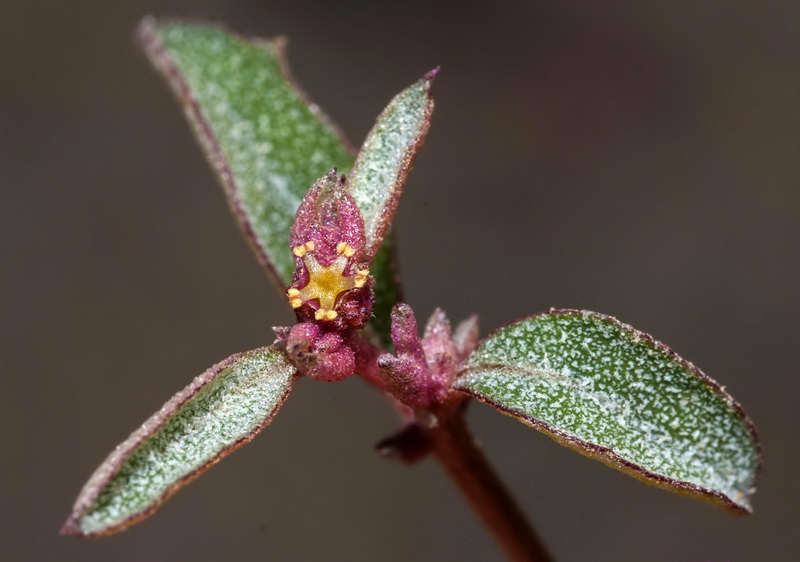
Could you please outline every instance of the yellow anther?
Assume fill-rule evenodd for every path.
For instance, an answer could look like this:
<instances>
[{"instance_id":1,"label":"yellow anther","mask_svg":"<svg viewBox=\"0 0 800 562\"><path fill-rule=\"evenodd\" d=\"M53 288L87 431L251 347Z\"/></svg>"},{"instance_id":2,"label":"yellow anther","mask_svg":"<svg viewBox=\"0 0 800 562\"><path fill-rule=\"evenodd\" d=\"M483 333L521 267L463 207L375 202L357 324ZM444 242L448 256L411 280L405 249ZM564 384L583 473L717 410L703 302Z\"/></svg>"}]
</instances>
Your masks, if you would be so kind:
<instances>
[{"instance_id":1,"label":"yellow anther","mask_svg":"<svg viewBox=\"0 0 800 562\"><path fill-rule=\"evenodd\" d=\"M287 291L287 296L289 300L290 306L293 308L298 308L302 305L303 301L300 297L300 291L295 288L289 288Z\"/></svg>"},{"instance_id":2,"label":"yellow anther","mask_svg":"<svg viewBox=\"0 0 800 562\"><path fill-rule=\"evenodd\" d=\"M304 245L307 251L310 252L314 251L316 246L315 247L315 243L313 241L309 241L304 244Z\"/></svg>"},{"instance_id":3,"label":"yellow anther","mask_svg":"<svg viewBox=\"0 0 800 562\"><path fill-rule=\"evenodd\" d=\"M336 247L337 254L342 254L349 258L355 255L355 249L351 246L345 242L340 242Z\"/></svg>"},{"instance_id":4,"label":"yellow anther","mask_svg":"<svg viewBox=\"0 0 800 562\"><path fill-rule=\"evenodd\" d=\"M307 250L305 245L298 245L292 249L293 254L296 256L301 258L306 255Z\"/></svg>"},{"instance_id":5,"label":"yellow anther","mask_svg":"<svg viewBox=\"0 0 800 562\"><path fill-rule=\"evenodd\" d=\"M363 269L357 271L354 278L355 287L360 288L364 286L366 282L367 278L369 274L369 269Z\"/></svg>"},{"instance_id":6,"label":"yellow anther","mask_svg":"<svg viewBox=\"0 0 800 562\"><path fill-rule=\"evenodd\" d=\"M319 309L315 311L315 320L333 320L338 317L338 313L333 310L327 310Z\"/></svg>"}]
</instances>

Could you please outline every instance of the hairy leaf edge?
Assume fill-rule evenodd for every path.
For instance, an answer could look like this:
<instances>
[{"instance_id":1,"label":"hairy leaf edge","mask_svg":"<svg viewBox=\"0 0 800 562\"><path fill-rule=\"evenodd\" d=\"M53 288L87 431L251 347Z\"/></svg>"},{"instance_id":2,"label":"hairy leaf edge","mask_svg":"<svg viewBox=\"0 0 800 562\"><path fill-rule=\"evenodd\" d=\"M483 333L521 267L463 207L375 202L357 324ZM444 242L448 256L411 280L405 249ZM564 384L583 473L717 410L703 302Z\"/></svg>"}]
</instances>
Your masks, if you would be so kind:
<instances>
[{"instance_id":1,"label":"hairy leaf edge","mask_svg":"<svg viewBox=\"0 0 800 562\"><path fill-rule=\"evenodd\" d=\"M209 122L205 117L200 106L174 60L167 52L158 35L159 22L163 25L202 25L222 30L247 43L277 49L277 56L284 78L315 116L334 132L348 152L355 157L356 150L337 124L321 109L299 85L292 74L286 58L287 40L281 36L270 40L239 33L226 26L197 19L158 19L149 15L141 21L135 32L135 38L155 69L161 73L179 101L196 139L222 187L229 206L248 243L267 274L281 293L288 281L282 279L272 263L266 250L261 246L239 197L236 181ZM391 240L389 248L390 270L397 293L401 298L403 292L398 263L396 259L396 240ZM382 342L390 341L384 333L380 338ZM379 243L372 256L381 248ZM411 161L407 164L410 171Z\"/></svg>"},{"instance_id":2,"label":"hairy leaf edge","mask_svg":"<svg viewBox=\"0 0 800 562\"><path fill-rule=\"evenodd\" d=\"M295 374L275 407L267 418L245 436L221 450L211 459L174 483L155 501L145 509L116 524L97 532L86 533L81 530L80 521L87 510L95 501L106 486L116 475L133 452L159 430L167 420L200 391L207 386L224 370L243 358L268 351L281 352L269 346L235 354L216 364L197 377L186 387L171 398L123 442L115 448L94 472L81 491L67 520L61 529L60 534L91 538L106 536L119 532L151 515L167 500L181 488L190 483L223 458L249 442L269 424L282 406L300 376Z\"/></svg>"},{"instance_id":3,"label":"hairy leaf edge","mask_svg":"<svg viewBox=\"0 0 800 562\"><path fill-rule=\"evenodd\" d=\"M159 36L158 25L201 25L222 30L242 41L261 48L275 48L282 75L285 80L315 116L334 132L348 152L355 154L354 147L339 128L297 83L286 60L287 40L283 37L268 40L237 33L222 25L207 22L190 20L160 20L149 15L141 21L135 33L136 39L152 64L164 77L180 103L196 139L222 187L231 210L244 235L259 261L278 288L282 291L288 282L282 278L273 264L266 249L261 246L238 194L238 187L228 161L223 152L214 131L177 64L165 48Z\"/></svg>"},{"instance_id":4,"label":"hairy leaf edge","mask_svg":"<svg viewBox=\"0 0 800 562\"><path fill-rule=\"evenodd\" d=\"M430 124L434 108L434 102L431 89L433 81L439 71L438 66L427 73L409 88L413 88L422 82L424 87L426 102L421 126L412 140L405 149L398 172L393 185L380 213L374 232L367 233L368 243L365 253L368 259L372 259L379 249L393 218L409 174L412 168L417 154L424 143L430 128ZM394 97L377 118L375 124L368 134L362 146L367 146L377 132L378 125L382 122L385 116L391 109L395 99L404 94L408 88ZM357 177L361 163L361 150L355 161L350 177Z\"/></svg>"},{"instance_id":5,"label":"hairy leaf edge","mask_svg":"<svg viewBox=\"0 0 800 562\"><path fill-rule=\"evenodd\" d=\"M460 371L453 386L454 390L464 393L494 408L504 414L512 417L550 437L557 442L583 455L601 462L610 467L621 471L645 483L682 495L702 500L740 515L749 515L753 511L751 506L739 503L721 492L703 487L689 482L673 479L650 471L624 458L609 448L579 439L540 420L520 414L458 385L458 379L467 373L482 368L508 368L504 365L483 364L469 367ZM640 331L614 317L591 311L572 309L553 309L517 319L497 328L478 344L478 349L484 340L510 326L529 319L544 315L577 315L596 318L610 323L644 342L678 363L723 399L726 403L746 425L756 448L758 461L750 487L750 497L755 492L763 465L763 456L761 443L755 426L740 404L713 379L708 376L692 363L684 359L669 347L646 333Z\"/></svg>"}]
</instances>

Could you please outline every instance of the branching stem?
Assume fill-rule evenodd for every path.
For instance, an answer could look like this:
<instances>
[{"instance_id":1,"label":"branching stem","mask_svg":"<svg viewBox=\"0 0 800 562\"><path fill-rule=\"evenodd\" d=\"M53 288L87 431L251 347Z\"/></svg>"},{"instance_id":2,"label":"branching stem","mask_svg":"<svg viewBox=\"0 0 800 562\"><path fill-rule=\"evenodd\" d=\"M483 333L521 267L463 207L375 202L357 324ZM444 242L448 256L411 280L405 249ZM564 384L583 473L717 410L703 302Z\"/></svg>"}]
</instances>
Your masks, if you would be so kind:
<instances>
[{"instance_id":1,"label":"branching stem","mask_svg":"<svg viewBox=\"0 0 800 562\"><path fill-rule=\"evenodd\" d=\"M510 560L517 562L551 562L551 558L527 518L487 460L465 423L464 414L465 396L454 392L450 396L426 409L416 410L417 425L426 435L426 447L435 457L458 487L476 513ZM382 351L365 339L358 338L351 341L356 353L357 372L365 379L385 392L389 390L380 375L376 360ZM414 417L413 410L395 399L394 404L402 418L407 422ZM410 446L420 446L416 438ZM402 447L403 443L395 442L394 446ZM397 458L403 459L404 455L396 454Z\"/></svg>"}]
</instances>

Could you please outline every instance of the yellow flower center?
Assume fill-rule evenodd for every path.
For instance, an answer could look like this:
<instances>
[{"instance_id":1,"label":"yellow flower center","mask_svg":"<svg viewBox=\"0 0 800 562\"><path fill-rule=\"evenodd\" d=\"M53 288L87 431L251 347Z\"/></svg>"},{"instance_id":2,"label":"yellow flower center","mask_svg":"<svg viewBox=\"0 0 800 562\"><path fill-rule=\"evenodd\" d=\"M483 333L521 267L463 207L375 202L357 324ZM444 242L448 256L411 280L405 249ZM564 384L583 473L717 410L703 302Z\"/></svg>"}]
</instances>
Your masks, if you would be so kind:
<instances>
[{"instance_id":1,"label":"yellow flower center","mask_svg":"<svg viewBox=\"0 0 800 562\"><path fill-rule=\"evenodd\" d=\"M345 243L337 244L337 258L327 267L321 265L312 254L315 248L313 241L293 248L294 255L302 258L309 275L309 283L301 289L290 288L287 292L287 296L292 307L297 308L310 301L319 300L319 307L315 313L315 319L320 320L334 320L338 315L335 309L336 301L339 295L351 289L363 287L369 272L365 269L357 271L353 277L348 277L344 275L349 259L355 252L352 247Z\"/></svg>"}]
</instances>

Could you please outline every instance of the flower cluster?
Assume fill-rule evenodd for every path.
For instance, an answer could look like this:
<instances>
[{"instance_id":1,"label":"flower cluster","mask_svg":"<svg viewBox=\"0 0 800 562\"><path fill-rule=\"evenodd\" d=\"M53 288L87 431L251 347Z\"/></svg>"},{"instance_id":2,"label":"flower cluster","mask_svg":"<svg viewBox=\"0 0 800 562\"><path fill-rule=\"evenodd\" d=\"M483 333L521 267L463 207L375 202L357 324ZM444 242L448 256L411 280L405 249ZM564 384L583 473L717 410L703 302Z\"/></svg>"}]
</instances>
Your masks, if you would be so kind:
<instances>
[{"instance_id":1,"label":"flower cluster","mask_svg":"<svg viewBox=\"0 0 800 562\"><path fill-rule=\"evenodd\" d=\"M347 178L334 170L314 183L300 205L290 234L290 244L295 263L295 271L286 295L299 323L290 328L278 328L279 342L285 345L288 355L301 374L320 380L331 381L343 380L355 372L357 364L367 365L366 371L376 371L373 381L384 387L405 406L424 409L445 402L460 363L474 349L478 338L477 321L475 317L462 324L453 335L448 319L440 309L433 314L421 339L413 311L404 303L397 304L392 312L392 338L396 353L379 353L356 334L369 322L374 300L374 280L369 274L370 262L365 259L364 222L357 205L347 187Z\"/></svg>"}]
</instances>

